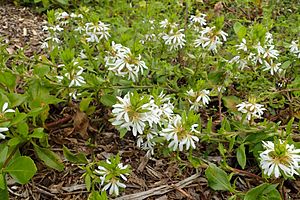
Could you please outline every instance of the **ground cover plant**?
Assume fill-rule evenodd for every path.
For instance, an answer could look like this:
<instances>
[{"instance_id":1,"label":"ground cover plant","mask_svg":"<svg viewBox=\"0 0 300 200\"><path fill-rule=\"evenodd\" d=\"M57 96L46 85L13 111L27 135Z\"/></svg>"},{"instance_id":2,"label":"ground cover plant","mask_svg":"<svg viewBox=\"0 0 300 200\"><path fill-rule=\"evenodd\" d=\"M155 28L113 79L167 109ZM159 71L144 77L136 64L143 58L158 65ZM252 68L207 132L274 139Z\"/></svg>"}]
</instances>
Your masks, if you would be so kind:
<instances>
[{"instance_id":1,"label":"ground cover plant","mask_svg":"<svg viewBox=\"0 0 300 200\"><path fill-rule=\"evenodd\" d=\"M9 200L9 194L14 195L7 181L12 179L16 184L34 184L34 176L47 167L61 173L70 165L78 171L86 199L149 199L164 195L172 189L147 191L145 186L140 193L128 187L129 182L144 185L136 174L147 179L143 171L148 162L163 163L173 170L170 176L183 178L174 188L183 196L166 196L167 199L210 199L214 198L233 199L295 199L300 196L296 184L299 180L300 166L299 120L300 116L300 22L299 3L295 1L262 1L258 0L240 1L129 1L121 0L116 3L112 1L90 1L74 4L67 1L57 1L62 8L49 9L58 5L44 0L46 22L41 25L45 36L40 43L41 51L30 56L25 54L26 47L12 52L5 40L6 35L2 35L0 42L0 139L0 196ZM184 186L198 180L194 190L185 191ZM211 190L205 193L199 180L203 181ZM102 143L111 142L114 148L108 148ZM39 1L24 1L42 6ZM78 141L83 141L81 148L76 148ZM112 139L106 140L107 135Z\"/></svg>"}]
</instances>

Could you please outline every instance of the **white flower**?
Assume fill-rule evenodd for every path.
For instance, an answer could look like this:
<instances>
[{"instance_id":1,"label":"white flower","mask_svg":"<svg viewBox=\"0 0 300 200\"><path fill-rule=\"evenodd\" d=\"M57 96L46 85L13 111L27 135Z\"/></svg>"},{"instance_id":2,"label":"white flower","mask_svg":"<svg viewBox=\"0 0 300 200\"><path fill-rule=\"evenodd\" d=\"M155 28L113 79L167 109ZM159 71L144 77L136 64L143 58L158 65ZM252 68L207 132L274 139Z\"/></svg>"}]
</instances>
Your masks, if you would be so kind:
<instances>
[{"instance_id":1,"label":"white flower","mask_svg":"<svg viewBox=\"0 0 300 200\"><path fill-rule=\"evenodd\" d=\"M267 43L270 45L273 43L273 35L271 33L267 32L265 38Z\"/></svg>"},{"instance_id":2,"label":"white flower","mask_svg":"<svg viewBox=\"0 0 300 200\"><path fill-rule=\"evenodd\" d=\"M119 195L119 188L126 188L126 185L120 182L119 180L111 179L111 181L106 184L103 188L102 191L106 191L109 190L109 195L115 194L113 195L117 196Z\"/></svg>"},{"instance_id":3,"label":"white flower","mask_svg":"<svg viewBox=\"0 0 300 200\"><path fill-rule=\"evenodd\" d=\"M255 46L253 47L257 49L258 56L259 55L266 53L265 52L264 46L263 48L261 45L259 41L258 44Z\"/></svg>"},{"instance_id":4,"label":"white flower","mask_svg":"<svg viewBox=\"0 0 300 200\"><path fill-rule=\"evenodd\" d=\"M109 40L107 39L111 36L110 35L108 31L110 30L109 25L110 24L106 24L100 21L97 23L86 23L85 26L86 30L86 34L88 35L87 41L90 42L98 42L102 39Z\"/></svg>"},{"instance_id":5,"label":"white flower","mask_svg":"<svg viewBox=\"0 0 300 200\"><path fill-rule=\"evenodd\" d=\"M208 103L209 105L210 97L208 96L210 92L209 90L203 90L195 92L194 92L192 88L191 90L187 91L186 95L187 94L189 98L188 100L191 105L192 105L190 109L191 110L199 111L199 108L207 105Z\"/></svg>"},{"instance_id":6,"label":"white flower","mask_svg":"<svg viewBox=\"0 0 300 200\"><path fill-rule=\"evenodd\" d=\"M68 79L69 82L70 80L69 87L76 86L81 86L86 83L84 79L81 75L82 74L84 69L80 66L76 66L78 65L78 62L74 62L73 64L77 69L79 71L77 71L73 69L69 72L65 73L64 76L56 76L56 77L60 83L64 78ZM65 65L60 65L57 67L62 67Z\"/></svg>"},{"instance_id":7,"label":"white flower","mask_svg":"<svg viewBox=\"0 0 300 200\"><path fill-rule=\"evenodd\" d=\"M137 146L142 149L147 151L146 156L150 157L150 156L154 154L154 146L157 144L152 140L158 135L157 132L158 132L157 128L154 128L154 127L145 135L139 135L137 139Z\"/></svg>"},{"instance_id":8,"label":"white flower","mask_svg":"<svg viewBox=\"0 0 300 200\"><path fill-rule=\"evenodd\" d=\"M267 109L263 108L263 105L255 103L254 101L250 100L250 102L247 101L237 105L238 111L242 112L243 113L247 114L247 120L251 120L253 118L251 117L259 118L263 115L263 111Z\"/></svg>"},{"instance_id":9,"label":"white flower","mask_svg":"<svg viewBox=\"0 0 300 200\"><path fill-rule=\"evenodd\" d=\"M171 141L168 146L170 149L171 147L173 151L176 151L179 147L179 151L183 151L184 144L186 146L186 150L188 150L192 147L194 150L196 147L195 142L196 142L200 141L198 137L193 134L198 133L195 129L198 125L196 124L192 125L190 129L191 130L186 130L182 123L182 118L178 115L176 115L170 123L169 123L167 128L162 129L161 134L161 135L165 137L167 141Z\"/></svg>"},{"instance_id":10,"label":"white flower","mask_svg":"<svg viewBox=\"0 0 300 200\"><path fill-rule=\"evenodd\" d=\"M237 48L237 50L242 50L246 52L247 52L248 49L246 44L246 40L247 39L243 38L241 44L239 45L235 45Z\"/></svg>"},{"instance_id":11,"label":"white flower","mask_svg":"<svg viewBox=\"0 0 300 200\"><path fill-rule=\"evenodd\" d=\"M1 133L4 132L5 132L9 130L8 128L4 127L0 127L0 139L5 139L6 136Z\"/></svg>"},{"instance_id":12,"label":"white flower","mask_svg":"<svg viewBox=\"0 0 300 200\"><path fill-rule=\"evenodd\" d=\"M115 44L113 41L112 44L111 51L107 52L109 54L104 58L105 62L107 68L108 66L108 70L112 71L118 76L125 77L123 76L128 76L128 79L133 81L137 81L138 79L139 73L143 74L144 70L144 69L148 69L144 61L141 60L141 55L138 55L138 57L134 57L131 53L130 49L126 47L124 47L120 44Z\"/></svg>"},{"instance_id":13,"label":"white flower","mask_svg":"<svg viewBox=\"0 0 300 200\"><path fill-rule=\"evenodd\" d=\"M126 128L129 132L131 129L134 136L137 136L137 133L142 134L146 126L148 124L151 128L153 123L158 123L160 118L159 117L157 110L157 106L151 101L144 104L138 106L134 105L131 104L131 98L133 95L132 93L128 93L123 97L125 98L117 97L120 103L118 103L114 105L113 106L112 114L113 114L115 118L113 120L112 125L119 126L122 128ZM142 101L143 99L147 97L142 97L138 100Z\"/></svg>"},{"instance_id":14,"label":"white flower","mask_svg":"<svg viewBox=\"0 0 300 200\"><path fill-rule=\"evenodd\" d=\"M185 29L181 29L174 33L172 29L169 34L165 34L162 38L164 40L166 45L170 46L170 50L176 50L184 47L185 45L186 40L185 39L185 34L181 32L185 31L184 30Z\"/></svg>"},{"instance_id":15,"label":"white flower","mask_svg":"<svg viewBox=\"0 0 300 200\"><path fill-rule=\"evenodd\" d=\"M48 29L53 30L55 32L60 32L64 30L63 28L62 28L58 25L54 26L48 27Z\"/></svg>"},{"instance_id":16,"label":"white flower","mask_svg":"<svg viewBox=\"0 0 300 200\"><path fill-rule=\"evenodd\" d=\"M195 16L196 15L191 15L190 19L192 23L197 23L201 26L205 26L206 24L206 18L205 20L206 15L205 14L201 14L201 13L199 14Z\"/></svg>"},{"instance_id":17,"label":"white flower","mask_svg":"<svg viewBox=\"0 0 300 200\"><path fill-rule=\"evenodd\" d=\"M290 51L291 52L296 54L297 53L299 53L298 45L297 42L299 41L292 41L290 47L289 45Z\"/></svg>"},{"instance_id":18,"label":"white flower","mask_svg":"<svg viewBox=\"0 0 300 200\"><path fill-rule=\"evenodd\" d=\"M248 67L248 65L247 60L243 59L240 58L240 56L236 56L229 61L227 62L230 63L236 63L238 64L238 68L241 70L242 70Z\"/></svg>"},{"instance_id":19,"label":"white flower","mask_svg":"<svg viewBox=\"0 0 300 200\"><path fill-rule=\"evenodd\" d=\"M271 75L275 75L273 74L278 73L282 71L282 69L280 67L281 63L276 63L278 64L273 63L273 60L271 60L269 64L266 60L264 63L265 63L264 70L262 71L270 71Z\"/></svg>"},{"instance_id":20,"label":"white flower","mask_svg":"<svg viewBox=\"0 0 300 200\"><path fill-rule=\"evenodd\" d=\"M269 176L273 175L277 178L278 178L283 174L289 177L293 177L294 174L299 175L299 173L297 172L300 168L299 164L300 160L300 149L295 149L294 145L290 145L283 141L279 140L276 145L273 142L269 141L263 141L263 146L266 150L261 153L260 154L260 163L261 167L264 172L265 175Z\"/></svg>"},{"instance_id":21,"label":"white flower","mask_svg":"<svg viewBox=\"0 0 300 200\"><path fill-rule=\"evenodd\" d=\"M8 113L12 113L16 111L12 109L6 109L8 108L8 104L6 101L3 105L2 110L2 114Z\"/></svg>"},{"instance_id":22,"label":"white flower","mask_svg":"<svg viewBox=\"0 0 300 200\"><path fill-rule=\"evenodd\" d=\"M66 73L65 76L66 77L70 80L71 80L70 85L69 83L69 87L76 86L81 86L81 85L86 83L84 79L81 75L82 74L84 69L82 67L78 66L79 69L80 70L75 73L73 70L72 73Z\"/></svg>"},{"instance_id":23,"label":"white flower","mask_svg":"<svg viewBox=\"0 0 300 200\"><path fill-rule=\"evenodd\" d=\"M127 181L126 175L127 176L129 175L129 171L128 167L130 166L126 165L124 167L123 163L120 163L120 157L118 156L116 157L107 159L101 166L101 162L97 169L95 171L96 174L100 176L101 183L100 184L105 186L102 189L102 191L109 191L110 195L114 194L116 196L120 195L119 194L119 188L124 188L127 186L119 181L122 179L126 181Z\"/></svg>"},{"instance_id":24,"label":"white flower","mask_svg":"<svg viewBox=\"0 0 300 200\"><path fill-rule=\"evenodd\" d=\"M298 40L296 41L292 41L290 47L289 45L290 51L290 52L296 55L298 59L299 57L300 59L300 51L298 47Z\"/></svg>"},{"instance_id":25,"label":"white flower","mask_svg":"<svg viewBox=\"0 0 300 200\"><path fill-rule=\"evenodd\" d=\"M277 59L278 55L279 55L279 51L274 49L274 45L269 45L269 48L264 50L266 51L263 53L263 58L272 58Z\"/></svg>"},{"instance_id":26,"label":"white flower","mask_svg":"<svg viewBox=\"0 0 300 200\"><path fill-rule=\"evenodd\" d=\"M200 35L198 37L194 42L195 47L203 46L201 47L204 48L208 47L208 50L211 51L217 52L217 46L218 46L224 43L220 40L226 41L227 39L228 34L221 30L217 31L216 33L215 28L216 27L207 27L200 31ZM220 35L221 37L221 38L219 37Z\"/></svg>"},{"instance_id":27,"label":"white flower","mask_svg":"<svg viewBox=\"0 0 300 200\"><path fill-rule=\"evenodd\" d=\"M166 28L169 24L169 23L168 19L165 19L159 23L161 28Z\"/></svg>"}]
</instances>

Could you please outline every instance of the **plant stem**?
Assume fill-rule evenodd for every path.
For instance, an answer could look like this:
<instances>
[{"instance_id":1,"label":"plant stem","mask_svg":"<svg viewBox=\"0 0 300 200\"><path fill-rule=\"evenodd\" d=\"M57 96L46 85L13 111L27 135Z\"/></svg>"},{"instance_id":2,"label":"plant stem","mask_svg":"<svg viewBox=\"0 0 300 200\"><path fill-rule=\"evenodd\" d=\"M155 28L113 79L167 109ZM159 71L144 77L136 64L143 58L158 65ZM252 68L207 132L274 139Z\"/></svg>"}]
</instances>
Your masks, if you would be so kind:
<instances>
[{"instance_id":1,"label":"plant stem","mask_svg":"<svg viewBox=\"0 0 300 200\"><path fill-rule=\"evenodd\" d=\"M8 165L10 160L11 160L13 156L16 152L18 149L20 145L16 145L8 157L5 161L2 167L3 170L7 165Z\"/></svg>"}]
</instances>

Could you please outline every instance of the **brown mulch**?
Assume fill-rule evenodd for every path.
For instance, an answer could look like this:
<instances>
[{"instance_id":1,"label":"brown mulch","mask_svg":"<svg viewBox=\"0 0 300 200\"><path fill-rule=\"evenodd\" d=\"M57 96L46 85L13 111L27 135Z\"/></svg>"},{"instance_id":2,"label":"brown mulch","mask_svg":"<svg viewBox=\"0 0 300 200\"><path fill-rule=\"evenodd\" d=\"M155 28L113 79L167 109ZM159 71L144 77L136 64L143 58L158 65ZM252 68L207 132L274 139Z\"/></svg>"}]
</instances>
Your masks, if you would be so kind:
<instances>
[{"instance_id":1,"label":"brown mulch","mask_svg":"<svg viewBox=\"0 0 300 200\"><path fill-rule=\"evenodd\" d=\"M26 52L24 52L26 56L31 56L40 52L41 52L40 46L40 42L45 38L45 34L42 30L42 26L45 21L45 16L34 13L28 8L24 7L17 7L13 5L9 4L1 5L0 3L0 38L4 38L4 42L9 45L7 51L11 54L19 49L24 48Z\"/></svg>"}]
</instances>

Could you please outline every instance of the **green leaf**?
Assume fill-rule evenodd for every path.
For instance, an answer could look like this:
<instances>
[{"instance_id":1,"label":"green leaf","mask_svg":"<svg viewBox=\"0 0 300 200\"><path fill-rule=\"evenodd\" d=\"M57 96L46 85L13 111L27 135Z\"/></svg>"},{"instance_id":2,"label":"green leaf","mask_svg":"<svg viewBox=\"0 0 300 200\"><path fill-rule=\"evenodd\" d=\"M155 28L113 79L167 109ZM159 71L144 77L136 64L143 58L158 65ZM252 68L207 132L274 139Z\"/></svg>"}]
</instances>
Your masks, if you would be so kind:
<instances>
[{"instance_id":1,"label":"green leaf","mask_svg":"<svg viewBox=\"0 0 300 200\"><path fill-rule=\"evenodd\" d=\"M22 113L16 112L15 116L12 120L11 123L11 125L15 125L19 123L24 120L27 116L25 113Z\"/></svg>"},{"instance_id":2,"label":"green leaf","mask_svg":"<svg viewBox=\"0 0 300 200\"><path fill-rule=\"evenodd\" d=\"M260 185L254 188L253 188L247 192L244 198L244 200L281 200L281 198L280 194L276 188L278 184L274 184L264 183Z\"/></svg>"},{"instance_id":3,"label":"green leaf","mask_svg":"<svg viewBox=\"0 0 300 200\"><path fill-rule=\"evenodd\" d=\"M20 156L10 162L10 163L5 170L7 172L14 178L14 180L21 184L25 184L29 182L32 177L33 177L37 170L37 169L34 162L30 157L24 156Z\"/></svg>"},{"instance_id":4,"label":"green leaf","mask_svg":"<svg viewBox=\"0 0 300 200\"><path fill-rule=\"evenodd\" d=\"M0 177L1 175L0 179L4 181L3 183L2 183L4 187L3 188L5 189L0 189L0 194L1 200L9 200L9 194L7 188L6 180L5 177L5 173L4 173L0 174Z\"/></svg>"},{"instance_id":5,"label":"green leaf","mask_svg":"<svg viewBox=\"0 0 300 200\"><path fill-rule=\"evenodd\" d=\"M233 192L234 190L230 183L229 178L226 173L226 172L219 168L214 164L211 163L205 172L205 175L208 181L209 186L213 189L216 190L228 191Z\"/></svg>"},{"instance_id":6,"label":"green leaf","mask_svg":"<svg viewBox=\"0 0 300 200\"><path fill-rule=\"evenodd\" d=\"M0 176L0 190L2 190L6 189L6 181L4 176L6 175L1 173Z\"/></svg>"},{"instance_id":7,"label":"green leaf","mask_svg":"<svg viewBox=\"0 0 300 200\"><path fill-rule=\"evenodd\" d=\"M88 197L88 200L108 200L107 196L105 191L101 192L101 196L98 191L92 191Z\"/></svg>"},{"instance_id":8,"label":"green leaf","mask_svg":"<svg viewBox=\"0 0 300 200\"><path fill-rule=\"evenodd\" d=\"M34 147L35 151L40 159L48 166L59 171L62 171L64 168L64 166L61 160L57 154L56 154L52 151L48 149L39 147L39 146L34 144Z\"/></svg>"},{"instance_id":9,"label":"green leaf","mask_svg":"<svg viewBox=\"0 0 300 200\"><path fill-rule=\"evenodd\" d=\"M17 80L16 74L15 76L12 72L8 71L4 71L6 72L1 72L0 75L0 83L4 84L6 87L12 91L13 91L16 85L16 78Z\"/></svg>"},{"instance_id":10,"label":"green leaf","mask_svg":"<svg viewBox=\"0 0 300 200\"><path fill-rule=\"evenodd\" d=\"M91 102L92 98L85 98L81 100L80 105L80 111L84 112L88 110L90 102Z\"/></svg>"},{"instance_id":11,"label":"green leaf","mask_svg":"<svg viewBox=\"0 0 300 200\"><path fill-rule=\"evenodd\" d=\"M86 157L83 153L75 154L72 153L67 147L63 146L63 153L66 159L71 162L78 164L87 164L88 162L87 158Z\"/></svg>"},{"instance_id":12,"label":"green leaf","mask_svg":"<svg viewBox=\"0 0 300 200\"><path fill-rule=\"evenodd\" d=\"M28 136L29 127L28 126L26 122L21 122L23 123L19 123L17 126L17 130L19 134L20 135L25 138Z\"/></svg>"},{"instance_id":13,"label":"green leaf","mask_svg":"<svg viewBox=\"0 0 300 200\"><path fill-rule=\"evenodd\" d=\"M237 22L236 22L233 27L236 34L240 40L245 37L245 36L247 32L247 28L242 25L241 23Z\"/></svg>"},{"instance_id":14,"label":"green leaf","mask_svg":"<svg viewBox=\"0 0 300 200\"><path fill-rule=\"evenodd\" d=\"M290 135L292 132L292 126L294 121L294 117L292 117L290 121L288 123L286 127L286 135Z\"/></svg>"},{"instance_id":15,"label":"green leaf","mask_svg":"<svg viewBox=\"0 0 300 200\"><path fill-rule=\"evenodd\" d=\"M35 74L42 78L44 76L50 72L50 67L46 65L36 65L34 68L33 73L34 71L34 75Z\"/></svg>"},{"instance_id":16,"label":"green leaf","mask_svg":"<svg viewBox=\"0 0 300 200\"><path fill-rule=\"evenodd\" d=\"M237 110L236 105L237 105L241 102L239 98L235 96L226 96L222 97L223 102L225 107L232 111L236 111Z\"/></svg>"},{"instance_id":17,"label":"green leaf","mask_svg":"<svg viewBox=\"0 0 300 200\"><path fill-rule=\"evenodd\" d=\"M88 192L89 190L90 192L92 182L91 179L91 178L90 174L88 174L86 173L84 178L86 187Z\"/></svg>"},{"instance_id":18,"label":"green leaf","mask_svg":"<svg viewBox=\"0 0 300 200\"><path fill-rule=\"evenodd\" d=\"M102 98L100 100L102 104L106 106L110 106L114 105L117 101L117 98L115 96L106 94L100 97Z\"/></svg>"},{"instance_id":19,"label":"green leaf","mask_svg":"<svg viewBox=\"0 0 300 200\"><path fill-rule=\"evenodd\" d=\"M63 5L68 5L69 1L68 3L68 0L56 0L57 2Z\"/></svg>"},{"instance_id":20,"label":"green leaf","mask_svg":"<svg viewBox=\"0 0 300 200\"><path fill-rule=\"evenodd\" d=\"M9 146L15 146L19 144L23 141L21 138L17 136L18 137L14 137L9 140L8 143Z\"/></svg>"},{"instance_id":21,"label":"green leaf","mask_svg":"<svg viewBox=\"0 0 300 200\"><path fill-rule=\"evenodd\" d=\"M0 168L2 168L2 166L4 163L7 157L8 151L9 150L7 145L5 144L0 144Z\"/></svg>"},{"instance_id":22,"label":"green leaf","mask_svg":"<svg viewBox=\"0 0 300 200\"><path fill-rule=\"evenodd\" d=\"M41 139L41 138L45 137L44 128L35 128L32 134L30 134L30 137L33 138L37 138Z\"/></svg>"},{"instance_id":23,"label":"green leaf","mask_svg":"<svg viewBox=\"0 0 300 200\"><path fill-rule=\"evenodd\" d=\"M245 148L244 144L242 144L237 148L236 157L237 155L237 160L239 164L242 168L243 169L245 168L246 164L246 157Z\"/></svg>"}]
</instances>

